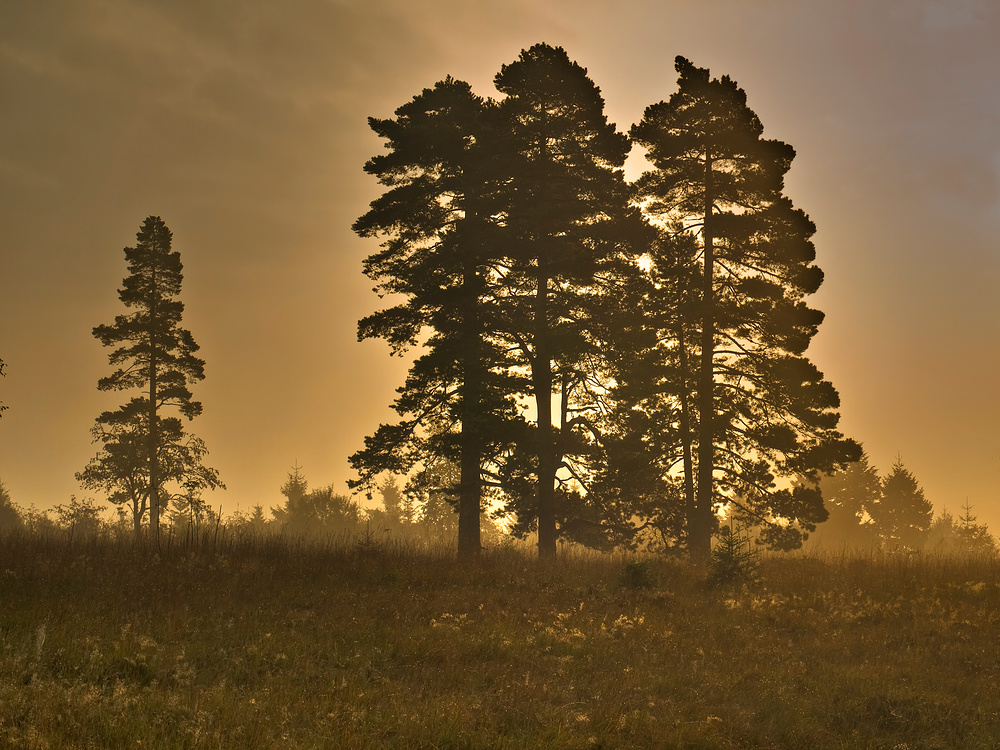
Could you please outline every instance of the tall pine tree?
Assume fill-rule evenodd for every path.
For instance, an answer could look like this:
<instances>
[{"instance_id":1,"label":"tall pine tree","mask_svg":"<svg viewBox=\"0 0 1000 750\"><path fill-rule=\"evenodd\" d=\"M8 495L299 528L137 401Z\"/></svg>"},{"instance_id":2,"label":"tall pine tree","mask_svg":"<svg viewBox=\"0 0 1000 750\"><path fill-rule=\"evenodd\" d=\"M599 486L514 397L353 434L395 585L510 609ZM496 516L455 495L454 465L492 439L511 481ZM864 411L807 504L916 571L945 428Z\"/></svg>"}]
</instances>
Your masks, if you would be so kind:
<instances>
[{"instance_id":1,"label":"tall pine tree","mask_svg":"<svg viewBox=\"0 0 1000 750\"><path fill-rule=\"evenodd\" d=\"M494 85L504 97L498 108L508 173L503 185L504 254L502 314L496 323L496 333L507 340L528 377L536 419L530 462L535 478L534 508L518 510L536 517L540 556L555 556L558 535L556 487L570 437L570 402L593 372L586 360L600 354L593 335L608 314L609 286L625 272L622 260L629 254L639 220L628 208L628 190L621 171L630 147L627 137L608 121L599 88L562 48L537 43L499 71ZM553 396L559 394L560 413L553 414Z\"/></svg>"},{"instance_id":2,"label":"tall pine tree","mask_svg":"<svg viewBox=\"0 0 1000 750\"><path fill-rule=\"evenodd\" d=\"M694 262L699 252L693 235L678 228L661 228L649 244L643 265L647 271L627 298L627 308L634 311L633 329L613 366L612 418L614 422L603 441L606 466L598 495L607 498L619 495L617 519L623 528L652 528L662 543L672 548L686 543L686 522L694 508L694 364L697 352L693 345L697 333L693 312L698 306L697 275Z\"/></svg>"},{"instance_id":3,"label":"tall pine tree","mask_svg":"<svg viewBox=\"0 0 1000 750\"><path fill-rule=\"evenodd\" d=\"M425 336L424 354L415 361L393 407L402 419L396 424L382 426L350 460L360 477L351 484L370 488L379 472L404 473L442 457L458 462L461 474L458 489L458 552L464 557L477 555L481 547L480 526L484 466L504 442L505 424L516 421L505 355L488 336L494 251L496 160L488 117L492 104L473 94L468 84L448 77L396 110L394 119L368 119L372 130L385 139L389 153L372 158L364 167L388 189L353 226L361 237L385 237L381 251L368 257L363 267L379 294L401 295L401 302L359 321L359 339L384 338L398 355Z\"/></svg>"},{"instance_id":4,"label":"tall pine tree","mask_svg":"<svg viewBox=\"0 0 1000 750\"><path fill-rule=\"evenodd\" d=\"M171 250L172 234L160 217L150 215L137 232L137 245L124 248L129 273L119 291L119 299L132 313L116 316L114 324L94 327L93 334L105 347L116 347L109 355L109 363L118 369L98 382L99 391L142 391L117 410L101 413L94 430L95 438L104 443L104 449L79 477L100 487L101 477L113 486L117 482L132 502L141 501L140 491L148 504L150 531L154 541L158 538L160 513L167 507L166 482L192 481L210 489L221 485L216 472L201 465L205 444L184 435L178 414L190 420L202 412L202 404L194 400L188 385L204 378L204 361L195 355L199 348L190 332L180 326L184 305L177 298L181 290L182 266L179 252Z\"/></svg>"},{"instance_id":5,"label":"tall pine tree","mask_svg":"<svg viewBox=\"0 0 1000 750\"><path fill-rule=\"evenodd\" d=\"M687 520L688 544L695 557L707 560L719 506L730 502L765 524L764 538L775 547L792 547L826 515L819 492L802 485L792 490L776 490L776 477L813 476L861 455L859 447L836 431L838 394L804 354L824 315L802 301L822 283L822 273L814 264L813 223L783 195L783 179L795 154L788 144L762 138L763 126L746 101L746 94L728 76L711 80L709 71L677 57L678 91L668 100L649 107L631 133L656 168L640 177L636 189L647 213L663 225L676 225L697 235L700 253L695 342L695 397L691 413L695 447L695 498Z\"/></svg>"}]
</instances>

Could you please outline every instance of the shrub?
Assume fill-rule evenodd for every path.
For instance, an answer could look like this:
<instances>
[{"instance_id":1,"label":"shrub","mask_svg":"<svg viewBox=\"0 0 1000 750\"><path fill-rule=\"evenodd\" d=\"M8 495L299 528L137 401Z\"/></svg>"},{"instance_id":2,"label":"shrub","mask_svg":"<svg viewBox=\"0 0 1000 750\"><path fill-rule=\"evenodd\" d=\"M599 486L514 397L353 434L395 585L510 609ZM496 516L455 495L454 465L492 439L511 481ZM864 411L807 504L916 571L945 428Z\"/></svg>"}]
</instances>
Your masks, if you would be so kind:
<instances>
[{"instance_id":1,"label":"shrub","mask_svg":"<svg viewBox=\"0 0 1000 750\"><path fill-rule=\"evenodd\" d=\"M629 589L636 590L653 588L656 584L656 574L651 565L650 560L627 560L620 578L621 587Z\"/></svg>"},{"instance_id":2,"label":"shrub","mask_svg":"<svg viewBox=\"0 0 1000 750\"><path fill-rule=\"evenodd\" d=\"M723 528L718 537L717 543L712 551L709 563L709 583L713 585L721 585L752 582L758 578L758 563L759 551L753 548L749 536L742 529L735 529L731 522L730 526Z\"/></svg>"}]
</instances>

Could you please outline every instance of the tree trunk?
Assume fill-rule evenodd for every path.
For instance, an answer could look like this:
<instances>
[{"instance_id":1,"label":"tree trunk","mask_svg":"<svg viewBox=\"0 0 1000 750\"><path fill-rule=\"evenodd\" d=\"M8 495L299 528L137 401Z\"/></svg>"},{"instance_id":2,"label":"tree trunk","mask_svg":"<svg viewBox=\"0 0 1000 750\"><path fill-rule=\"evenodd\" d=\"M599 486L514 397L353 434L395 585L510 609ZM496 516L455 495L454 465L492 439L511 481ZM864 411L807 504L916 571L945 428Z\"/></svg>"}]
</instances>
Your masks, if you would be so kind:
<instances>
[{"instance_id":1,"label":"tree trunk","mask_svg":"<svg viewBox=\"0 0 1000 750\"><path fill-rule=\"evenodd\" d=\"M158 487L159 481L158 448L157 399L157 373L155 349L156 303L157 288L156 283L156 271L154 267L151 282L152 288L150 312L150 327L149 336L150 346L148 375L149 379L149 479L150 525L151 539L152 543L158 546L159 540L159 506Z\"/></svg>"},{"instance_id":2,"label":"tree trunk","mask_svg":"<svg viewBox=\"0 0 1000 750\"><path fill-rule=\"evenodd\" d=\"M534 306L536 346L532 372L533 385L535 392L537 419L537 479L538 545L540 558L555 558L557 537L554 496L556 466L552 417L552 387L551 356L548 325L548 278L543 259L539 257Z\"/></svg>"},{"instance_id":3,"label":"tree trunk","mask_svg":"<svg viewBox=\"0 0 1000 750\"><path fill-rule=\"evenodd\" d=\"M479 281L476 255L472 253L463 270L463 285L465 294L462 327L463 335L462 357L463 361L462 410L458 540L458 557L466 559L478 557L481 550L481 506L482 480L481 473L483 416L481 412L483 373L481 334L478 312L479 299ZM470 221L471 212L466 218L466 222Z\"/></svg>"},{"instance_id":4,"label":"tree trunk","mask_svg":"<svg viewBox=\"0 0 1000 750\"><path fill-rule=\"evenodd\" d=\"M687 355L687 342L682 319L679 329L678 338L680 365L680 390L681 406L680 435L684 476L683 483L686 517L691 520L696 514L696 502L694 472L694 465L692 451L691 411L688 387L689 365Z\"/></svg>"},{"instance_id":5,"label":"tree trunk","mask_svg":"<svg viewBox=\"0 0 1000 750\"><path fill-rule=\"evenodd\" d=\"M467 559L478 557L481 550L481 497L480 448L479 431L475 425L480 416L475 413L475 401L471 404L463 403L461 450L458 534L458 554L460 558Z\"/></svg>"},{"instance_id":6,"label":"tree trunk","mask_svg":"<svg viewBox=\"0 0 1000 750\"><path fill-rule=\"evenodd\" d=\"M690 552L693 559L704 562L710 557L712 532L714 455L714 324L714 253L712 227L713 197L712 186L712 153L706 149L705 163L704 221L703 226L704 251L703 256L704 272L702 298L702 322L701 355L698 395L699 407L697 501L694 516L688 519Z\"/></svg>"},{"instance_id":7,"label":"tree trunk","mask_svg":"<svg viewBox=\"0 0 1000 750\"><path fill-rule=\"evenodd\" d=\"M134 532L136 541L141 540L142 528L141 524L142 510L141 505L137 502L133 506L133 520Z\"/></svg>"}]
</instances>

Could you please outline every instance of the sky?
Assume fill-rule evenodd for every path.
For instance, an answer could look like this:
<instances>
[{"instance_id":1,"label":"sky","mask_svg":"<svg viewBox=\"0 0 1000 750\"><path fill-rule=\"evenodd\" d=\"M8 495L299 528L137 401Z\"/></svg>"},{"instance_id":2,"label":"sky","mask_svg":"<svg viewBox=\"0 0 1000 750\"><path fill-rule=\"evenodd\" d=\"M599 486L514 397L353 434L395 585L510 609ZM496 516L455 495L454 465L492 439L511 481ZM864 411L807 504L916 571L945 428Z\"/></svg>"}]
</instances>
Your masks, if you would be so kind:
<instances>
[{"instance_id":1,"label":"sky","mask_svg":"<svg viewBox=\"0 0 1000 750\"><path fill-rule=\"evenodd\" d=\"M281 503L280 487L295 464L313 485L347 490L348 457L379 424L394 418L389 406L408 366L379 341L357 342L357 320L380 306L360 263L378 244L355 236L350 227L382 189L361 167L383 145L367 126L368 116L384 117L447 74L467 81L482 96L496 96L492 77L537 41L564 47L602 89L610 119L626 132L649 105L668 98L676 88L675 55L739 82L766 135L790 143L798 153L786 181L786 195L817 223L816 248L827 281L809 303L827 314L808 354L841 393L841 430L859 441L884 475L899 456L938 510L972 504L973 513L1000 533L1000 4L990 0L463 0L5 0L0 25L0 355L8 369L0 384L0 478L17 504L47 508L87 495L73 477L98 452L88 433L97 415L127 400L124 394L97 392L96 381L112 369L91 330L124 311L116 295L126 270L123 252L147 215L163 217L184 263L184 323L201 347L207 378L192 388L205 410L188 428L205 441L228 489L206 496L222 513ZM627 165L630 178L642 172L644 160L635 153Z\"/></svg>"}]
</instances>

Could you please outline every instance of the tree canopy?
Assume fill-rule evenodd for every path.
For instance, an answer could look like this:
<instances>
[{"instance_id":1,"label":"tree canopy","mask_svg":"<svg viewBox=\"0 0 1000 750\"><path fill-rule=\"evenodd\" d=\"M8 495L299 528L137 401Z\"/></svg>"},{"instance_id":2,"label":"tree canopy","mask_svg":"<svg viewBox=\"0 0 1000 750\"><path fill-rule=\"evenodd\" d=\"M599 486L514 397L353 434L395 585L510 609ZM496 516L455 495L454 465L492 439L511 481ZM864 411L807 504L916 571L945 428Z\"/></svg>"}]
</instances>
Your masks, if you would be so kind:
<instances>
[{"instance_id":1,"label":"tree canopy","mask_svg":"<svg viewBox=\"0 0 1000 750\"><path fill-rule=\"evenodd\" d=\"M654 529L668 546L682 546L705 560L723 508L760 524L762 541L774 548L794 548L828 516L815 480L861 457L860 446L837 431L839 395L805 353L824 316L805 302L824 279L815 262L814 223L784 195L784 178L795 155L790 145L763 137L763 126L736 83L677 57L678 89L668 100L652 105L627 136L608 120L599 88L562 48L537 43L496 74L497 101L475 96L468 84L448 77L398 109L394 120L368 120L390 150L365 166L388 189L353 226L362 237L383 237L382 250L366 259L364 270L397 303L360 321L359 338L384 337L394 354L423 343L394 406L402 421L380 427L351 462L360 475L353 485L371 487L378 472L418 473L438 461L457 461L459 480L460 550L478 549L478 520L486 487L515 533L537 532L540 555L554 555L558 538L631 544L644 529ZM652 167L630 187L622 167L633 143L645 148Z\"/></svg>"},{"instance_id":2,"label":"tree canopy","mask_svg":"<svg viewBox=\"0 0 1000 750\"><path fill-rule=\"evenodd\" d=\"M673 234L693 236L698 251L686 259L696 264L687 277L691 303L674 310L675 315L690 319L691 336L686 335L687 322L675 324L670 348L688 350L685 369L693 368L693 394L687 394L688 372L682 372L678 397L688 409L681 439L695 442L695 498L689 499L688 542L695 555L707 557L718 507L731 504L764 524L763 538L774 547L793 547L827 515L820 494L803 484L792 490L777 489L777 477L814 476L859 458L860 447L837 432L839 398L834 388L804 354L824 315L808 307L803 298L817 290L824 276L814 263L813 222L783 194L783 179L794 157L794 149L780 141L764 139L762 122L748 106L745 92L727 76L713 80L708 71L677 57L678 89L668 100L650 106L630 133L654 167L636 182L637 196L648 216ZM674 305L674 298L662 297L664 304Z\"/></svg>"}]
</instances>

